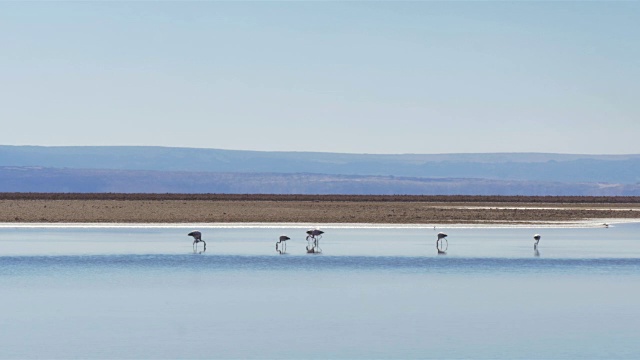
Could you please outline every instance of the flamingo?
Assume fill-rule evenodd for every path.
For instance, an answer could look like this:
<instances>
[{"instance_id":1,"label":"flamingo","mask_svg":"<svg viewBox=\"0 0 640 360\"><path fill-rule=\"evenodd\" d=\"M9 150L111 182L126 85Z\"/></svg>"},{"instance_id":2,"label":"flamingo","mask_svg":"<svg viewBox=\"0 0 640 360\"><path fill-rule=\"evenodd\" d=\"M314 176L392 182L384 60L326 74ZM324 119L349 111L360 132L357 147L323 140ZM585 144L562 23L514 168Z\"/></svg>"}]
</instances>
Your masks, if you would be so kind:
<instances>
[{"instance_id":1,"label":"flamingo","mask_svg":"<svg viewBox=\"0 0 640 360\"><path fill-rule=\"evenodd\" d=\"M308 242L307 248L307 253L321 253L322 251L319 246L319 239L321 239L324 232L316 228L317 229L311 229L307 231L306 232L307 236L306 239Z\"/></svg>"},{"instance_id":2,"label":"flamingo","mask_svg":"<svg viewBox=\"0 0 640 360\"><path fill-rule=\"evenodd\" d=\"M206 251L206 243L201 237L201 232L196 230L195 230L191 232L186 235L191 236L194 238L193 247L194 252L197 251L197 245L200 241L201 242L205 245L204 246L203 252Z\"/></svg>"},{"instance_id":3,"label":"flamingo","mask_svg":"<svg viewBox=\"0 0 640 360\"><path fill-rule=\"evenodd\" d=\"M311 229L307 231L306 230L307 235L312 236L318 236L323 234L325 232L315 228L317 229Z\"/></svg>"},{"instance_id":4,"label":"flamingo","mask_svg":"<svg viewBox=\"0 0 640 360\"><path fill-rule=\"evenodd\" d=\"M286 241L291 239L288 236L284 235L283 235L279 237L279 241L276 244L276 250L281 254L287 253L286 252ZM279 250L279 244L281 245Z\"/></svg>"},{"instance_id":5,"label":"flamingo","mask_svg":"<svg viewBox=\"0 0 640 360\"><path fill-rule=\"evenodd\" d=\"M445 234L447 233L439 232L437 236L436 246L437 248L438 254L446 254L446 250L448 249L448 240L445 238L449 235Z\"/></svg>"}]
</instances>

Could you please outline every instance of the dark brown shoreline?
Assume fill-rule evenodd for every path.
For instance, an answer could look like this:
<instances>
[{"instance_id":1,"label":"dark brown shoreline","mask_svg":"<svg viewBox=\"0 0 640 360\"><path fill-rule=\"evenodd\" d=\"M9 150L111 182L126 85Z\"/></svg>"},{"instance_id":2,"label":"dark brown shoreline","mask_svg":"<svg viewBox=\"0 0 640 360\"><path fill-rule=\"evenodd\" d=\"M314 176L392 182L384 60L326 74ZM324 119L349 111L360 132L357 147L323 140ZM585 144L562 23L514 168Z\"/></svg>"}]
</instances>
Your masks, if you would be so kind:
<instances>
[{"instance_id":1,"label":"dark brown shoreline","mask_svg":"<svg viewBox=\"0 0 640 360\"><path fill-rule=\"evenodd\" d=\"M560 203L573 204L640 204L640 196L519 196L467 195L327 195L275 194L213 194L145 193L14 193L0 193L0 200L140 200L155 201L168 200L193 200L216 201L323 201L350 202L403 202L452 203L533 203L556 204Z\"/></svg>"},{"instance_id":2,"label":"dark brown shoreline","mask_svg":"<svg viewBox=\"0 0 640 360\"><path fill-rule=\"evenodd\" d=\"M498 196L368 196L332 195L170 194L136 194L28 193L0 193L0 223L30 222L59 223L214 223L244 222L339 223L421 224L444 224L459 223L476 224L523 223L577 221L603 219L640 219L640 197L540 197Z\"/></svg>"}]
</instances>

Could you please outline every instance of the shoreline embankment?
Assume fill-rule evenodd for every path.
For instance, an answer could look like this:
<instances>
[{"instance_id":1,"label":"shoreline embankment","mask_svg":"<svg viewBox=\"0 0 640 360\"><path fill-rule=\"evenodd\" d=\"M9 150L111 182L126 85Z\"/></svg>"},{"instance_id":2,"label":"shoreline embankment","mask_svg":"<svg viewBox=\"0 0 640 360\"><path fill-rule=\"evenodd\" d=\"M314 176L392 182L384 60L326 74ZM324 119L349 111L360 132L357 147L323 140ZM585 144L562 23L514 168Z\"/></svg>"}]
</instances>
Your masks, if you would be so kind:
<instances>
[{"instance_id":1,"label":"shoreline embankment","mask_svg":"<svg viewBox=\"0 0 640 360\"><path fill-rule=\"evenodd\" d=\"M640 197L470 196L347 195L278 195L256 194L188 194L46 193L0 193L0 223L118 223L141 224L185 223L224 224L270 223L291 224L384 224L391 225L464 224L487 225L495 224L514 225L566 223L628 221L640 221Z\"/></svg>"}]
</instances>

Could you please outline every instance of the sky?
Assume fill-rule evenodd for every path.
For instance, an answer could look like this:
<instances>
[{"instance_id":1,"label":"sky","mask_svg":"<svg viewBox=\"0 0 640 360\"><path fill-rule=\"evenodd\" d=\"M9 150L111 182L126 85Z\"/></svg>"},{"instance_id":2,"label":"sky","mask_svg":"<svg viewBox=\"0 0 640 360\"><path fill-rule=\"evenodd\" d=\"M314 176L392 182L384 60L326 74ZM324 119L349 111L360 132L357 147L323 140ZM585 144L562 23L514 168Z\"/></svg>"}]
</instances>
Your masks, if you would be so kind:
<instances>
[{"instance_id":1,"label":"sky","mask_svg":"<svg viewBox=\"0 0 640 360\"><path fill-rule=\"evenodd\" d=\"M55 2L0 2L0 145L72 146L79 145L125 145L187 147L267 151L302 151L387 154L424 153L548 152L596 154L640 154L640 1L607 1L351 2L250 2L177 1Z\"/></svg>"}]
</instances>

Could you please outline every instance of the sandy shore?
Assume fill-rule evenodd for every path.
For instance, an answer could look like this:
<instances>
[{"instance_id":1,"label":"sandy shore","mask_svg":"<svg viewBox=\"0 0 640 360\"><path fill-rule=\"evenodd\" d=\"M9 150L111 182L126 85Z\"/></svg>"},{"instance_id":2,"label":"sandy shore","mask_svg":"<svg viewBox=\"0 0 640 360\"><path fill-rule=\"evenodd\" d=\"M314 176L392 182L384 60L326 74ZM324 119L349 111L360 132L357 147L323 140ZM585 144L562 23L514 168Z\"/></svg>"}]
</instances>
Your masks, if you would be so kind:
<instances>
[{"instance_id":1,"label":"sandy shore","mask_svg":"<svg viewBox=\"0 0 640 360\"><path fill-rule=\"evenodd\" d=\"M266 223L356 223L401 224L483 224L552 222L618 219L640 219L640 198L604 198L566 197L560 198L512 197L455 197L359 196L231 195L148 195L132 194L0 194L0 222L7 223L25 222L52 223Z\"/></svg>"}]
</instances>

